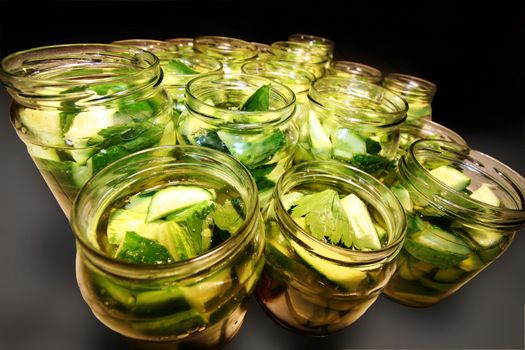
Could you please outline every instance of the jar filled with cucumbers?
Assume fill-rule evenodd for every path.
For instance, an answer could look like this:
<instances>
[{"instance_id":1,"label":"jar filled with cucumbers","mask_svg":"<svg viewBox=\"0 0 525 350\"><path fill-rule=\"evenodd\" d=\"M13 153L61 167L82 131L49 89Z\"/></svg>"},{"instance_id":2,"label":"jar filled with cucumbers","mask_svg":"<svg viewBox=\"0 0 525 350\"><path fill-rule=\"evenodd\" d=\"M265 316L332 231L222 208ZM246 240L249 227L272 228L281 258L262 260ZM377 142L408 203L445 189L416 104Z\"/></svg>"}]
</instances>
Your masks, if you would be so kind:
<instances>
[{"instance_id":1,"label":"jar filled with cucumbers","mask_svg":"<svg viewBox=\"0 0 525 350\"><path fill-rule=\"evenodd\" d=\"M144 50L113 45L95 44L77 44L43 47L15 53L3 59L0 71L0 79L12 97L11 120L15 129L64 212L69 217L74 198L89 178L110 163L131 153L153 146L175 144L173 113L169 97L160 84L162 77L160 63L156 56Z\"/></svg>"},{"instance_id":2,"label":"jar filled with cucumbers","mask_svg":"<svg viewBox=\"0 0 525 350\"><path fill-rule=\"evenodd\" d=\"M159 59L163 74L162 84L172 99L175 117L178 117L184 109L185 95L185 86L188 81L201 74L220 72L222 68L222 64L217 60L213 58L187 50L179 49L178 43L163 41L144 39L128 39L111 42L114 44L135 47L147 50L155 54Z\"/></svg>"},{"instance_id":3,"label":"jar filled with cucumbers","mask_svg":"<svg viewBox=\"0 0 525 350\"><path fill-rule=\"evenodd\" d=\"M395 258L400 251L405 235L406 223L403 209L393 193L375 178L353 167L333 161L313 161L297 165L287 171L280 179L269 203L263 210L267 236L266 261L263 273L256 290L257 299L265 311L278 323L287 328L303 334L318 336L326 335L345 328L354 322L374 303L396 269Z\"/></svg>"},{"instance_id":4,"label":"jar filled with cucumbers","mask_svg":"<svg viewBox=\"0 0 525 350\"><path fill-rule=\"evenodd\" d=\"M331 159L355 166L368 173L378 177L394 168L394 159L399 143L400 127L406 119L407 104L401 97L377 85L345 77L333 76L328 76L315 81L310 90L308 107L304 111L304 121L301 125L298 147L294 157L294 162L298 163L311 160L326 160Z\"/></svg>"},{"instance_id":5,"label":"jar filled with cucumbers","mask_svg":"<svg viewBox=\"0 0 525 350\"><path fill-rule=\"evenodd\" d=\"M93 177L81 191L75 203L71 223L77 242L77 280L83 297L97 318L108 327L142 346L169 348L218 348L230 341L242 325L249 297L253 291L264 264L264 228L258 204L257 189L248 171L232 157L208 148L189 146L167 146L141 151L113 163Z\"/></svg>"},{"instance_id":6,"label":"jar filled with cucumbers","mask_svg":"<svg viewBox=\"0 0 525 350\"><path fill-rule=\"evenodd\" d=\"M177 128L177 136L180 144L189 144L209 147L230 154L248 168L255 180L259 191L259 198L262 204L269 198L277 180L291 165L299 133L292 118L296 115L295 95L289 88L265 77L243 74L219 74L204 75L191 80L186 86L186 109L179 118Z\"/></svg>"},{"instance_id":7,"label":"jar filled with cucumbers","mask_svg":"<svg viewBox=\"0 0 525 350\"><path fill-rule=\"evenodd\" d=\"M413 143L408 152L400 160L395 178L388 184L403 205L407 215L407 237L398 261L397 272L384 291L388 297L400 303L412 306L429 306L439 302L459 289L505 252L513 240L515 233L525 226L525 179L508 167L495 159L462 145L447 141L422 139Z\"/></svg>"}]
</instances>

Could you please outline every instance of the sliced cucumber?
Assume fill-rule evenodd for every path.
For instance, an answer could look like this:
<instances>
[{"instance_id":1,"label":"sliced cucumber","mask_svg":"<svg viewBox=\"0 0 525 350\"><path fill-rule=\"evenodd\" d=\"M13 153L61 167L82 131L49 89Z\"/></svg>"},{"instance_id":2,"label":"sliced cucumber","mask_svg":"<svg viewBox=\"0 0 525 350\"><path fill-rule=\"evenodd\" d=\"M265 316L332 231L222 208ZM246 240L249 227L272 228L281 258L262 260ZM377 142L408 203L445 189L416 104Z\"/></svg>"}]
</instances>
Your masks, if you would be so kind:
<instances>
[{"instance_id":1,"label":"sliced cucumber","mask_svg":"<svg viewBox=\"0 0 525 350\"><path fill-rule=\"evenodd\" d=\"M228 292L232 285L232 278L230 269L226 268L218 272L206 279L189 286L181 287L183 293L188 303L194 307L199 312L204 313L210 310L209 304L223 295Z\"/></svg>"},{"instance_id":2,"label":"sliced cucumber","mask_svg":"<svg viewBox=\"0 0 525 350\"><path fill-rule=\"evenodd\" d=\"M413 205L410 196L409 192L403 187L399 185L395 185L390 188L392 192L393 192L400 202L405 210L408 212L412 212L413 210Z\"/></svg>"},{"instance_id":3,"label":"sliced cucumber","mask_svg":"<svg viewBox=\"0 0 525 350\"><path fill-rule=\"evenodd\" d=\"M125 207L125 209L130 210L141 213L145 215L147 214L149 206L150 206L152 200L152 196L150 195L141 195L139 196L134 196Z\"/></svg>"},{"instance_id":4,"label":"sliced cucumber","mask_svg":"<svg viewBox=\"0 0 525 350\"><path fill-rule=\"evenodd\" d=\"M466 273L462 270L454 267L444 269L440 269L435 273L434 278L436 281L440 282L444 282L448 283L452 282L456 282Z\"/></svg>"},{"instance_id":5,"label":"sliced cucumber","mask_svg":"<svg viewBox=\"0 0 525 350\"><path fill-rule=\"evenodd\" d=\"M358 197L354 194L350 194L342 199L340 201L351 225L351 230L352 242L355 247L359 249L380 249L381 245L375 227L365 203Z\"/></svg>"},{"instance_id":6,"label":"sliced cucumber","mask_svg":"<svg viewBox=\"0 0 525 350\"><path fill-rule=\"evenodd\" d=\"M308 122L308 128L311 147L311 150L315 157L319 159L330 159L331 154L332 150L332 144L329 137L325 133L321 124L319 120L312 111L310 112Z\"/></svg>"},{"instance_id":7,"label":"sliced cucumber","mask_svg":"<svg viewBox=\"0 0 525 350\"><path fill-rule=\"evenodd\" d=\"M139 234L144 237L155 241L165 247L173 258L174 261L179 261L189 259L197 255L197 252L189 234L186 230L173 221L168 221L158 220L144 224L140 229Z\"/></svg>"},{"instance_id":8,"label":"sliced cucumber","mask_svg":"<svg viewBox=\"0 0 525 350\"><path fill-rule=\"evenodd\" d=\"M173 262L173 258L165 247L153 240L145 238L133 231L127 231L118 249L115 254L116 259L135 264L160 264Z\"/></svg>"},{"instance_id":9,"label":"sliced cucumber","mask_svg":"<svg viewBox=\"0 0 525 350\"><path fill-rule=\"evenodd\" d=\"M275 153L282 149L286 142L284 133L280 129L276 129L271 132L259 134L236 134L224 131L218 131L217 134L222 142L225 144L229 152L237 159L246 166L251 168L265 162L269 162Z\"/></svg>"},{"instance_id":10,"label":"sliced cucumber","mask_svg":"<svg viewBox=\"0 0 525 350\"><path fill-rule=\"evenodd\" d=\"M285 210L288 211L293 205L296 201L304 196L304 194L300 192L290 192L283 196L282 200L282 204L283 204Z\"/></svg>"},{"instance_id":11,"label":"sliced cucumber","mask_svg":"<svg viewBox=\"0 0 525 350\"><path fill-rule=\"evenodd\" d=\"M76 163L72 163L72 177L73 181L75 184L79 189L92 177L93 173L93 172L92 168L90 164L82 165L80 165Z\"/></svg>"},{"instance_id":12,"label":"sliced cucumber","mask_svg":"<svg viewBox=\"0 0 525 350\"><path fill-rule=\"evenodd\" d=\"M176 222L183 222L193 215L195 213L201 212L212 205L213 205L213 202L209 200L204 201L200 202L186 208L174 212L166 216L165 220L170 221L168 220L173 220Z\"/></svg>"},{"instance_id":13,"label":"sliced cucumber","mask_svg":"<svg viewBox=\"0 0 525 350\"><path fill-rule=\"evenodd\" d=\"M38 140L41 144L53 146L58 146L65 145L64 139L62 133L60 118L59 113L56 111L41 110L25 109L21 109L19 113L20 122L22 125L22 132L24 132L24 128Z\"/></svg>"},{"instance_id":14,"label":"sliced cucumber","mask_svg":"<svg viewBox=\"0 0 525 350\"><path fill-rule=\"evenodd\" d=\"M367 278L367 274L364 272L355 268L345 266L341 266L318 257L311 253L294 241L291 241L291 245L299 257L307 263L311 267L329 280L350 291L357 291L361 283Z\"/></svg>"},{"instance_id":15,"label":"sliced cucumber","mask_svg":"<svg viewBox=\"0 0 525 350\"><path fill-rule=\"evenodd\" d=\"M459 268L467 272L478 270L483 267L484 263L482 261L476 253L472 252L467 258L461 261L458 265Z\"/></svg>"},{"instance_id":16,"label":"sliced cucumber","mask_svg":"<svg viewBox=\"0 0 525 350\"><path fill-rule=\"evenodd\" d=\"M119 245L128 231L140 232L145 223L145 214L131 210L121 209L113 210L109 216L107 228L107 234L108 240L110 244Z\"/></svg>"},{"instance_id":17,"label":"sliced cucumber","mask_svg":"<svg viewBox=\"0 0 525 350\"><path fill-rule=\"evenodd\" d=\"M60 161L60 158L57 152L54 148L51 148L43 147L35 145L27 144L28 151L32 157L49 160L54 161Z\"/></svg>"},{"instance_id":18,"label":"sliced cucumber","mask_svg":"<svg viewBox=\"0 0 525 350\"><path fill-rule=\"evenodd\" d=\"M408 253L418 259L429 263L441 268L448 268L456 265L469 256L472 252L465 242L456 236L436 227L431 227L416 233L407 238L405 242L404 247Z\"/></svg>"},{"instance_id":19,"label":"sliced cucumber","mask_svg":"<svg viewBox=\"0 0 525 350\"><path fill-rule=\"evenodd\" d=\"M470 227L465 227L465 230L471 239L481 247L484 249L492 248L498 244L503 240L505 236L501 233L495 231L491 231L486 229L481 229Z\"/></svg>"},{"instance_id":20,"label":"sliced cucumber","mask_svg":"<svg viewBox=\"0 0 525 350\"><path fill-rule=\"evenodd\" d=\"M149 222L162 218L174 212L205 201L214 199L214 194L207 190L199 187L179 185L180 186L169 186L158 191L153 197L147 215L146 221Z\"/></svg>"},{"instance_id":21,"label":"sliced cucumber","mask_svg":"<svg viewBox=\"0 0 525 350\"><path fill-rule=\"evenodd\" d=\"M490 205L494 206L499 207L501 203L499 199L496 195L492 190L490 185L486 183L483 183L479 188L474 191L470 195L471 198Z\"/></svg>"},{"instance_id":22,"label":"sliced cucumber","mask_svg":"<svg viewBox=\"0 0 525 350\"><path fill-rule=\"evenodd\" d=\"M450 166L443 165L430 171L431 175L448 186L458 191L461 191L467 188L467 186L471 183L471 179L460 171Z\"/></svg>"},{"instance_id":23,"label":"sliced cucumber","mask_svg":"<svg viewBox=\"0 0 525 350\"><path fill-rule=\"evenodd\" d=\"M90 108L89 112L79 112L74 118L70 128L64 135L65 140L77 147L84 147L90 138L97 138L100 131L111 126L119 124L114 118L115 110L113 109L109 109L99 106L95 106ZM131 119L126 121L131 122Z\"/></svg>"},{"instance_id":24,"label":"sliced cucumber","mask_svg":"<svg viewBox=\"0 0 525 350\"><path fill-rule=\"evenodd\" d=\"M360 154L367 153L366 143L365 140L358 135L352 132L346 128L339 128L334 130L331 135L332 149L333 157L345 160L351 160L355 154Z\"/></svg>"}]
</instances>

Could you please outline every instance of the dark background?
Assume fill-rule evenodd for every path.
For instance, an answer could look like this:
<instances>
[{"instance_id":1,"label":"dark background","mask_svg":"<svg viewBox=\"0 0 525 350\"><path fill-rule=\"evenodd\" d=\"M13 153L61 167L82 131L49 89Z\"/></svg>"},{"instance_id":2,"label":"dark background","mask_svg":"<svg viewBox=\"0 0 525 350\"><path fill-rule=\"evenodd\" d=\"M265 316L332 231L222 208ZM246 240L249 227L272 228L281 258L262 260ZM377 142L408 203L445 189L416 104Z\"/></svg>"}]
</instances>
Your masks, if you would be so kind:
<instances>
[{"instance_id":1,"label":"dark background","mask_svg":"<svg viewBox=\"0 0 525 350\"><path fill-rule=\"evenodd\" d=\"M353 60L374 66L386 73L395 71L420 76L436 83L438 90L434 103L434 120L460 133L473 148L491 155L525 175L525 8L499 5L469 7L461 4L425 6L358 4L328 1L313 3L287 3L260 0L246 3L229 1L67 2L0 2L0 56L37 46L81 42L108 42L119 39L134 38L162 39L203 35L221 35L268 43L286 39L289 34L303 32L331 38L336 44L336 58ZM66 219L9 123L9 97L3 88L0 93L0 108L3 118L0 128L1 189L0 196L0 349L99 349L128 349L126 342L98 322L80 296L74 274L74 240ZM525 238L522 230L504 255L458 292L434 307L423 309L404 307L381 297L360 320L346 330L325 338L306 338L287 331L273 323L253 300L243 328L227 349L252 349L433 348L477 348L516 349L524 346L525 290Z\"/></svg>"}]
</instances>

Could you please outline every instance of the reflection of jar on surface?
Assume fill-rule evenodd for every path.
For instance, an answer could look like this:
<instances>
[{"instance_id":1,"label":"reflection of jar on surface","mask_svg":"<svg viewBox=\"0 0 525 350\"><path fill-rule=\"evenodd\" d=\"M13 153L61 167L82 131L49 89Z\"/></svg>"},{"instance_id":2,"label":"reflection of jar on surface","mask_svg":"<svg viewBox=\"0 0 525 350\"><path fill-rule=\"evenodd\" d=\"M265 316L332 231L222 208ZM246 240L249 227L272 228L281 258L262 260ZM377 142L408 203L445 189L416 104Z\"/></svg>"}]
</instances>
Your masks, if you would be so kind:
<instances>
[{"instance_id":1,"label":"reflection of jar on surface","mask_svg":"<svg viewBox=\"0 0 525 350\"><path fill-rule=\"evenodd\" d=\"M233 38L216 36L199 36L194 39L194 50L201 53L219 60L223 66L223 71L226 73L240 73L243 64L251 60L255 60L257 56L257 49L254 45L243 40Z\"/></svg>"},{"instance_id":2,"label":"reflection of jar on surface","mask_svg":"<svg viewBox=\"0 0 525 350\"><path fill-rule=\"evenodd\" d=\"M261 204L267 198L279 177L291 164L297 140L297 130L292 120L295 114L295 96L289 88L263 77L243 74L210 74L190 80L186 88L186 110L181 114L177 128L177 136L181 144L190 144L210 147L230 154L248 168L254 177L259 190ZM243 111L238 108L258 89L270 83L269 96L269 111Z\"/></svg>"},{"instance_id":3,"label":"reflection of jar on surface","mask_svg":"<svg viewBox=\"0 0 525 350\"><path fill-rule=\"evenodd\" d=\"M408 102L409 108L407 114L407 119L409 120L425 118L426 119L432 119L432 111L431 104L436 92L436 85L429 81L416 77L408 75L394 73L390 73L383 80L382 86L390 90L404 98Z\"/></svg>"},{"instance_id":4,"label":"reflection of jar on surface","mask_svg":"<svg viewBox=\"0 0 525 350\"><path fill-rule=\"evenodd\" d=\"M152 54L142 50L114 45L92 44L78 44L37 48L12 54L2 61L1 79L13 99L11 114L12 122L19 136L25 143L31 156L64 212L68 217L74 199L80 189L89 178L108 164L128 154L151 146L174 144L173 124L170 133L168 125L173 123L169 97L159 84L162 75L158 59Z\"/></svg>"},{"instance_id":5,"label":"reflection of jar on surface","mask_svg":"<svg viewBox=\"0 0 525 350\"><path fill-rule=\"evenodd\" d=\"M340 77L330 76L318 80L313 84L309 94L309 101L308 106L305 110L305 120L301 126L299 144L293 161L297 163L310 160L323 160L332 159L353 165L375 176L380 176L384 171L393 168L392 160L398 147L400 126L406 117L406 103L402 98L383 88L373 84Z\"/></svg>"},{"instance_id":6,"label":"reflection of jar on surface","mask_svg":"<svg viewBox=\"0 0 525 350\"><path fill-rule=\"evenodd\" d=\"M382 73L377 69L373 67L359 63L350 61L334 61L331 65L327 70L327 75L332 75L346 77L358 80L366 81L377 84L382 80Z\"/></svg>"},{"instance_id":7,"label":"reflection of jar on surface","mask_svg":"<svg viewBox=\"0 0 525 350\"><path fill-rule=\"evenodd\" d=\"M271 44L270 47L270 51L273 56L268 59L273 60L292 62L310 71L315 77L317 79L323 76L325 71L325 68L329 59L324 50L320 50L314 47L304 43L287 41L279 41Z\"/></svg>"},{"instance_id":8,"label":"reflection of jar on surface","mask_svg":"<svg viewBox=\"0 0 525 350\"><path fill-rule=\"evenodd\" d=\"M335 43L332 40L325 38L313 35L305 34L293 34L288 37L288 41L302 43L310 45L314 49L324 53L328 59L327 64L327 68L331 64L333 60Z\"/></svg>"},{"instance_id":9,"label":"reflection of jar on surface","mask_svg":"<svg viewBox=\"0 0 525 350\"><path fill-rule=\"evenodd\" d=\"M200 74L219 72L222 67L221 63L215 59L204 55L195 53L192 51L178 51L177 46L161 41L145 39L130 39L112 42L115 44L140 48L148 50L154 53L160 60L161 67L163 71L163 77L162 84L172 99L173 103L174 111L177 117L184 109L184 90L187 82Z\"/></svg>"},{"instance_id":10,"label":"reflection of jar on surface","mask_svg":"<svg viewBox=\"0 0 525 350\"><path fill-rule=\"evenodd\" d=\"M399 255L397 272L385 289L385 294L397 302L412 306L431 306L455 292L490 264L508 248L516 232L525 226L525 179L505 165L490 157L462 145L440 140L420 140L413 143L408 152L400 159L397 171L397 178L387 182L403 204L407 215L407 237L402 251Z\"/></svg>"},{"instance_id":11,"label":"reflection of jar on surface","mask_svg":"<svg viewBox=\"0 0 525 350\"><path fill-rule=\"evenodd\" d=\"M395 271L395 257L399 253L405 235L406 223L403 209L391 191L374 178L354 168L332 161L315 161L301 164L289 169L279 181L269 203L263 210L267 241L265 253L266 263L256 290L257 299L261 305L277 322L285 327L304 334L322 336L339 330L352 324L370 307ZM303 191L323 191L331 188L341 195L356 194L369 208L370 214L381 222L388 235L382 247L375 250L357 250L341 247L324 242L310 234L289 215L289 197Z\"/></svg>"},{"instance_id":12,"label":"reflection of jar on surface","mask_svg":"<svg viewBox=\"0 0 525 350\"><path fill-rule=\"evenodd\" d=\"M180 346L193 346L197 348L214 348L222 346L231 340L241 327L249 300L264 264L264 229L257 199L257 189L248 172L234 159L219 152L201 147L183 146L172 146L155 148L134 154L110 165L91 180L79 195L72 217L72 226L77 242L77 255L76 266L77 280L84 299L98 319L108 327L146 348L171 349ZM214 190L218 201L232 197L239 198L243 204L245 220L236 233L220 244L190 259L161 264L139 264L117 260L101 250L107 242L100 238L106 226L108 211L113 207L121 207L131 196L168 185L191 185Z\"/></svg>"},{"instance_id":13,"label":"reflection of jar on surface","mask_svg":"<svg viewBox=\"0 0 525 350\"><path fill-rule=\"evenodd\" d=\"M302 117L303 108L308 100L308 92L315 78L310 72L286 61L254 61L244 64L242 67L242 72L248 74L263 76L289 87L294 93L296 97L296 104L297 108L295 120L296 120Z\"/></svg>"}]
</instances>

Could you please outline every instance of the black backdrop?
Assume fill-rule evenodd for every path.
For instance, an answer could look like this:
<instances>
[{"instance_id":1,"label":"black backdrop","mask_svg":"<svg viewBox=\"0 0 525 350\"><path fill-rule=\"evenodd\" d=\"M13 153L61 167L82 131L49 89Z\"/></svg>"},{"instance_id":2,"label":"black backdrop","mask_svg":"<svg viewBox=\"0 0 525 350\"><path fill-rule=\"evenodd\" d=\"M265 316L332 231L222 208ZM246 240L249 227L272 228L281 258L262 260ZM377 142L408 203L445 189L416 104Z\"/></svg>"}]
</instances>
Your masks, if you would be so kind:
<instances>
[{"instance_id":1,"label":"black backdrop","mask_svg":"<svg viewBox=\"0 0 525 350\"><path fill-rule=\"evenodd\" d=\"M146 38L161 39L202 35L221 35L268 43L286 39L290 33L305 32L330 38L336 42L336 58L354 60L374 66L385 72L401 72L420 76L436 83L439 89L433 105L435 120L459 132L472 147L494 156L525 175L525 85L525 9L501 5L469 7L458 3L445 5L432 4L405 6L396 3L386 6L375 3L358 4L329 1L289 3L259 0L250 2L210 1L19 2L0 2L0 56L31 47L63 43L86 42L105 42L128 38ZM8 122L9 97L3 88L0 94L0 111L4 117L0 129L1 186L0 211L0 348L8 349L128 349L121 338L99 324L80 297L74 276L74 241L66 220ZM525 231L520 233L506 254L460 291L440 304L428 309L406 308L381 297L360 320L346 330L327 338L310 339L285 331L273 323L252 300L245 325L228 349L430 348L522 348L524 339L525 297L524 265Z\"/></svg>"}]
</instances>

